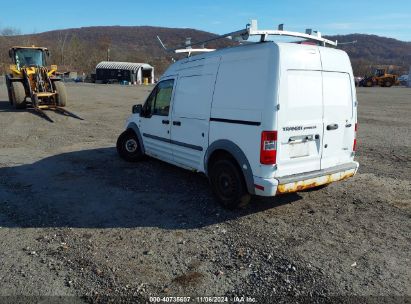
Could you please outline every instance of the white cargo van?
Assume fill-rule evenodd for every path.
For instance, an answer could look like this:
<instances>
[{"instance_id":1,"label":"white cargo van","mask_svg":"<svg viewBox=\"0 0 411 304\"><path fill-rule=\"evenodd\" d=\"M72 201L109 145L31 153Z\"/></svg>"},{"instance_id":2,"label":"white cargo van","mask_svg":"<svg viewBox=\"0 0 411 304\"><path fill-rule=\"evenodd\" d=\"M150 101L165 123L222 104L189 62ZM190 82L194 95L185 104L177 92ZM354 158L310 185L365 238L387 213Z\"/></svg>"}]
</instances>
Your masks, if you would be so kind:
<instances>
[{"instance_id":1,"label":"white cargo van","mask_svg":"<svg viewBox=\"0 0 411 304\"><path fill-rule=\"evenodd\" d=\"M120 156L129 161L138 161L145 154L181 167L205 173L217 198L225 207L232 208L244 205L249 201L250 195L271 196L318 187L353 176L358 168L358 163L354 161L357 123L357 105L354 79L349 58L345 52L332 48L314 45L264 41L218 50L189 57L172 64L164 74L143 105L136 105L126 123L126 130L118 137L117 148Z\"/></svg>"}]
</instances>

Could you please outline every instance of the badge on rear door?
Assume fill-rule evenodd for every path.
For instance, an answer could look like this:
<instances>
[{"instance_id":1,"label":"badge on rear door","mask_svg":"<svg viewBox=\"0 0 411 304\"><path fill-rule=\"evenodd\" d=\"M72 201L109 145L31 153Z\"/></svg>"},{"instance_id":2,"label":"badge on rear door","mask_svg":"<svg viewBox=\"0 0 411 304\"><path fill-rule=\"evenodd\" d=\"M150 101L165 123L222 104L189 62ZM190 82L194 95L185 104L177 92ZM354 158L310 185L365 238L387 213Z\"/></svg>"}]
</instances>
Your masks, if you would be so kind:
<instances>
[{"instance_id":1,"label":"badge on rear door","mask_svg":"<svg viewBox=\"0 0 411 304\"><path fill-rule=\"evenodd\" d=\"M283 127L283 131L296 131L303 130L303 126L294 126L290 127Z\"/></svg>"}]
</instances>

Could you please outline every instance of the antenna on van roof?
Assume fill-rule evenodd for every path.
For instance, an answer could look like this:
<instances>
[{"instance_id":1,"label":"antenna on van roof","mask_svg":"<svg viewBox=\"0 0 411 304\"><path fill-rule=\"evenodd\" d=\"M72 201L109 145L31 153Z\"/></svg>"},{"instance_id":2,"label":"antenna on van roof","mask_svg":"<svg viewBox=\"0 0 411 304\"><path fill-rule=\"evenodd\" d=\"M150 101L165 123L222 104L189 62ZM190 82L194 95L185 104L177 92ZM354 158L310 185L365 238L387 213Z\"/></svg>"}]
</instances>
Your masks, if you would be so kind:
<instances>
[{"instance_id":1,"label":"antenna on van roof","mask_svg":"<svg viewBox=\"0 0 411 304\"><path fill-rule=\"evenodd\" d=\"M201 48L192 48L192 45L195 45L191 43L191 37L187 37L185 43L185 48L168 49L161 40L159 36L158 35L156 36L162 47L166 52L172 52L182 54L180 53L185 53L189 56L193 53L198 53L211 52L216 50L214 49L209 49L204 47L204 43L201 43ZM197 45L198 43L194 44Z\"/></svg>"},{"instance_id":2,"label":"antenna on van roof","mask_svg":"<svg viewBox=\"0 0 411 304\"><path fill-rule=\"evenodd\" d=\"M186 40L185 44L187 49L190 48L191 50L191 37L187 37Z\"/></svg>"},{"instance_id":3,"label":"antenna on van roof","mask_svg":"<svg viewBox=\"0 0 411 304\"><path fill-rule=\"evenodd\" d=\"M163 49L167 52L168 50L158 35L156 36L159 42ZM176 62L176 61L172 56L171 58L172 62Z\"/></svg>"}]
</instances>

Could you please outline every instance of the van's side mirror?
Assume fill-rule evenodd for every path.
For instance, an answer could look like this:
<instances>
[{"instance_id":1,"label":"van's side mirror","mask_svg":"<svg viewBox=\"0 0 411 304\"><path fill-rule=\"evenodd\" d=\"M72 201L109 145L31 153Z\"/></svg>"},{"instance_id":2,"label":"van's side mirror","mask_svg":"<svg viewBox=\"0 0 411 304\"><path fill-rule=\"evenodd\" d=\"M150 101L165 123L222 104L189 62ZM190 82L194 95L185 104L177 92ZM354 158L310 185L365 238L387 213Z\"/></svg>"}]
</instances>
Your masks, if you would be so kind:
<instances>
[{"instance_id":1,"label":"van's side mirror","mask_svg":"<svg viewBox=\"0 0 411 304\"><path fill-rule=\"evenodd\" d=\"M134 114L138 114L142 112L142 105L140 104L136 104L138 105L133 105L132 109L132 113Z\"/></svg>"}]
</instances>

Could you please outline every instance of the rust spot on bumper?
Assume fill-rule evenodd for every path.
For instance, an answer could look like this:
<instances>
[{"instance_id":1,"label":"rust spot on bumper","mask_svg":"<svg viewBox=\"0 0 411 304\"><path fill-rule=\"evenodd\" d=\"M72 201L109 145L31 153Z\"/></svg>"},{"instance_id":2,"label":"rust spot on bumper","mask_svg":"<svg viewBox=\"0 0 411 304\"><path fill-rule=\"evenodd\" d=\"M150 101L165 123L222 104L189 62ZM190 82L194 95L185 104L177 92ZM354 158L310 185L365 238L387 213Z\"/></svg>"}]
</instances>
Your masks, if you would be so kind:
<instances>
[{"instance_id":1,"label":"rust spot on bumper","mask_svg":"<svg viewBox=\"0 0 411 304\"><path fill-rule=\"evenodd\" d=\"M295 192L304 190L312 188L331 183L337 181L343 180L353 176L355 173L355 169L351 169L349 170L335 173L305 180L298 181L290 183L282 184L277 185L277 194L282 194Z\"/></svg>"}]
</instances>

